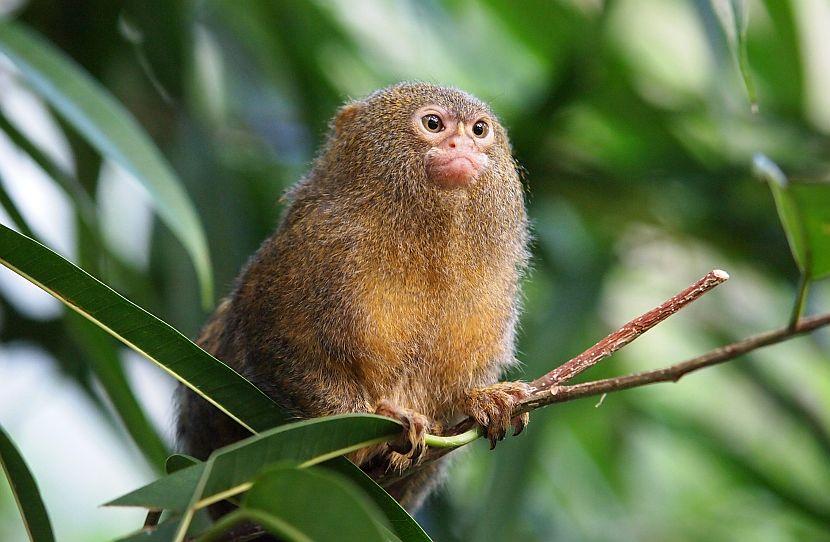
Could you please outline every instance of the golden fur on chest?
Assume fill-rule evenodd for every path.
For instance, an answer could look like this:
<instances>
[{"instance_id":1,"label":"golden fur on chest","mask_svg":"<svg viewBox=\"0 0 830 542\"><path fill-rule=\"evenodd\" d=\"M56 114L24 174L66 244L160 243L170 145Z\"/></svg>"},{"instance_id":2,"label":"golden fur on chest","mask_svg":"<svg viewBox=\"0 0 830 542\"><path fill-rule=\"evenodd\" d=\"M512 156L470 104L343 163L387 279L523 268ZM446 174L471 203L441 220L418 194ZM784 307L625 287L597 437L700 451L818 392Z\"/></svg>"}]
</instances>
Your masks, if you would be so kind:
<instances>
[{"instance_id":1,"label":"golden fur on chest","mask_svg":"<svg viewBox=\"0 0 830 542\"><path fill-rule=\"evenodd\" d=\"M357 337L364 355L355 361L367 382L377 383L378 399L386 398L439 419L452 417L455 413L451 407L464 391L481 382L493 378L509 360L511 319L514 311L512 298L516 277L484 270L477 266L452 267L456 272L447 273L429 266L396 272L394 262L387 261L385 267L389 272L370 274L361 278L355 308L359 315Z\"/></svg>"}]
</instances>

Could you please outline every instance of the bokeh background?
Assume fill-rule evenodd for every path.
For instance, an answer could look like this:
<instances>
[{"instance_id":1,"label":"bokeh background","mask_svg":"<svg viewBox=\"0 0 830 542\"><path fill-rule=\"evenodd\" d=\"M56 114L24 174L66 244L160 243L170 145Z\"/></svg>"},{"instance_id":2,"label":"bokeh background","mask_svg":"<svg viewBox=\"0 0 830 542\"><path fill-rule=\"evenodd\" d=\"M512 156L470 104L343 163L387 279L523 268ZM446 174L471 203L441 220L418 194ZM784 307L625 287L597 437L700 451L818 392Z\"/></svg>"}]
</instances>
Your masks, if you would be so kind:
<instances>
[{"instance_id":1,"label":"bokeh background","mask_svg":"<svg viewBox=\"0 0 830 542\"><path fill-rule=\"evenodd\" d=\"M225 294L241 265L277 223L280 196L307 168L339 103L399 80L419 79L458 86L490 102L510 132L517 158L524 166L535 239L520 339L521 368L511 376L532 379L591 345L608 332L717 266L730 271L733 280L586 375L598 377L663 366L748 334L784 324L789 317L798 277L767 186L750 176L752 155L763 151L792 176L824 179L830 144L830 4L823 0L740 0L748 15L748 58L759 104L754 115L735 60L734 14L728 1L679 0L213 1L8 0L0 3L3 16L19 18L66 52L120 100L152 136L187 187L207 230L219 292ZM417 517L436 540L677 540L830 540L830 336L824 332L761 351L746 358L663 385L538 410L527 432L490 452L482 441L459 453L448 482ZM114 415L61 306L5 269L0 270L0 422L18 443L40 484L60 541L106 540L140 526L142 513L98 506L154 477ZM100 224L105 246L97 246L80 224L79 195L53 179L0 131L0 181L41 240L192 337L205 319L192 266L182 248L151 212L147 196L127 173L98 156L21 83L10 63L0 57L0 112L79 185ZM125 350L122 357L131 384L162 434L170 441L173 381ZM9 488L0 482L0 541L25 539ZM830 308L830 287L820 282L809 297L808 312Z\"/></svg>"}]
</instances>

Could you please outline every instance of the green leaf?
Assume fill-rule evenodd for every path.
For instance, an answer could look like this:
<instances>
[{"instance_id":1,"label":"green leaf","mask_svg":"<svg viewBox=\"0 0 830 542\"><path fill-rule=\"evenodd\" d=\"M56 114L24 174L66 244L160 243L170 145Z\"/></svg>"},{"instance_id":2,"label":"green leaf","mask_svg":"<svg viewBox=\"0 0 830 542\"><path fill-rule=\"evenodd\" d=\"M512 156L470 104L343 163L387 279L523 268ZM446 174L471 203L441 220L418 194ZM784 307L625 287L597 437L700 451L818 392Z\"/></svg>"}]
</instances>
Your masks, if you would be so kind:
<instances>
[{"instance_id":1,"label":"green leaf","mask_svg":"<svg viewBox=\"0 0 830 542\"><path fill-rule=\"evenodd\" d=\"M730 0L730 4L735 34L735 52L739 69L747 94L752 112L757 112L758 108L758 101L754 81L750 69L746 43L747 39L746 35L748 24L748 10L745 0Z\"/></svg>"},{"instance_id":2,"label":"green leaf","mask_svg":"<svg viewBox=\"0 0 830 542\"><path fill-rule=\"evenodd\" d=\"M320 467L339 473L348 478L362 490L382 510L387 520L394 528L387 533L387 538L392 541L399 540L429 542L430 538L420 526L406 511L366 474L351 462L341 457L321 463ZM173 454L167 459L166 472L171 473L201 462L189 456L181 454ZM203 470L199 469L198 473L194 469L193 476L200 476Z\"/></svg>"},{"instance_id":3,"label":"green leaf","mask_svg":"<svg viewBox=\"0 0 830 542\"><path fill-rule=\"evenodd\" d=\"M0 426L0 463L9 482L31 542L53 542L54 538L49 518L36 483L23 458L6 432Z\"/></svg>"},{"instance_id":4,"label":"green leaf","mask_svg":"<svg viewBox=\"0 0 830 542\"><path fill-rule=\"evenodd\" d=\"M171 473L121 497L104 504L106 506L140 507L145 508L178 511L182 511L186 508L205 469L205 462L199 462L193 465Z\"/></svg>"},{"instance_id":5,"label":"green leaf","mask_svg":"<svg viewBox=\"0 0 830 542\"><path fill-rule=\"evenodd\" d=\"M753 167L756 175L767 181L773 194L777 210L795 260L803 275L810 280L817 280L830 275L830 182L791 182L776 164L764 155L759 154L754 157Z\"/></svg>"},{"instance_id":6,"label":"green leaf","mask_svg":"<svg viewBox=\"0 0 830 542\"><path fill-rule=\"evenodd\" d=\"M251 479L274 462L286 461L303 467L313 465L375 443L383 442L399 434L401 429L399 423L390 419L370 414L344 414L320 418L316 418L278 427L248 438L216 451L206 463L199 463L175 472L106 504L110 506L135 506L180 511L186 510L201 476L207 475L199 498L200 506L205 506L233 494L237 494L249 488Z\"/></svg>"},{"instance_id":7,"label":"green leaf","mask_svg":"<svg viewBox=\"0 0 830 542\"><path fill-rule=\"evenodd\" d=\"M768 17L773 29L770 35L764 35L762 55L754 65L765 82L765 89L771 100L780 95L776 110L776 115L790 114L798 116L803 109L806 96L804 75L806 66L803 60L802 47L803 39L799 34L802 28L797 22L796 6L792 0L762 0L763 9Z\"/></svg>"},{"instance_id":8,"label":"green leaf","mask_svg":"<svg viewBox=\"0 0 830 542\"><path fill-rule=\"evenodd\" d=\"M235 371L203 350L169 325L126 299L87 273L41 244L0 224L0 262L40 287L130 347L143 355L206 399L239 423L253 432L264 430L280 424L284 418L278 406L261 391Z\"/></svg>"},{"instance_id":9,"label":"green leaf","mask_svg":"<svg viewBox=\"0 0 830 542\"><path fill-rule=\"evenodd\" d=\"M200 463L199 460L191 456L184 454L172 454L165 460L165 471L168 475L178 471Z\"/></svg>"},{"instance_id":10,"label":"green leaf","mask_svg":"<svg viewBox=\"0 0 830 542\"><path fill-rule=\"evenodd\" d=\"M743 0L729 0L729 13L716 11L713 0L694 0L693 3L701 17L711 50L721 68L727 67L727 58L731 58L737 66L741 79L747 93L751 112L756 113L758 108L757 95L749 64L746 33L748 24L748 13Z\"/></svg>"},{"instance_id":11,"label":"green leaf","mask_svg":"<svg viewBox=\"0 0 830 542\"><path fill-rule=\"evenodd\" d=\"M424 530L412 518L406 511L366 474L351 462L341 457L320 463L320 467L339 473L348 478L366 494L384 514L387 520L393 528L386 536L391 541L399 540L428 542L431 540ZM176 499L181 502L187 498L177 493L180 487L189 488L195 487L204 469L200 468L192 470L185 480L180 480L170 486L176 486L172 498L167 486L159 486L155 488L154 492L147 495L147 500L154 499L160 499L156 502L170 502ZM203 463L189 456L181 454L173 454L167 460L166 469L168 473L173 473L193 465L203 465Z\"/></svg>"},{"instance_id":12,"label":"green leaf","mask_svg":"<svg viewBox=\"0 0 830 542\"><path fill-rule=\"evenodd\" d=\"M347 477L367 494L383 512L390 524L395 535L402 540L408 542L431 542L431 539L424 530L395 499L391 498L389 494L357 466L344 458L337 458L321 464L321 468L333 470L342 474Z\"/></svg>"},{"instance_id":13,"label":"green leaf","mask_svg":"<svg viewBox=\"0 0 830 542\"><path fill-rule=\"evenodd\" d=\"M149 191L158 214L183 244L193 261L202 291L203 303L207 306L212 305L213 289L209 252L202 225L192 204L172 169L154 144L130 113L105 89L67 56L38 35L19 24L7 20L0 23L0 50L15 64L30 87L56 110L103 155L119 164L134 175Z\"/></svg>"},{"instance_id":14,"label":"green leaf","mask_svg":"<svg viewBox=\"0 0 830 542\"><path fill-rule=\"evenodd\" d=\"M228 523L242 518L249 519L266 516L263 526L272 533L293 541L335 540L345 542L381 542L385 540L382 517L376 507L352 484L341 476L314 470L302 470L290 468L276 468L263 473L255 482L246 495L240 511L232 518L217 525L203 540L210 540L227 529ZM252 511L260 514L249 515Z\"/></svg>"}]
</instances>

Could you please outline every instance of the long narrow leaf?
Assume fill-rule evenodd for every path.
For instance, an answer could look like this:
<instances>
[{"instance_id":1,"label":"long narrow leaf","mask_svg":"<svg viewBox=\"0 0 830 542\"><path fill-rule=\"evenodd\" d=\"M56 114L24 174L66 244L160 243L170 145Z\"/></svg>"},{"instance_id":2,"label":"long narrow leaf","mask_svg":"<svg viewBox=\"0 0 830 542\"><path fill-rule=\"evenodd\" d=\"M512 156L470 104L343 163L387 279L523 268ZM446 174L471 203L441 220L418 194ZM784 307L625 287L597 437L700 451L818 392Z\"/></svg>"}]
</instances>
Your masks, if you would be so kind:
<instances>
[{"instance_id":1,"label":"long narrow leaf","mask_svg":"<svg viewBox=\"0 0 830 542\"><path fill-rule=\"evenodd\" d=\"M23 458L6 432L0 426L0 464L9 482L31 542L54 542L54 537L50 521L45 507L41 498L39 489Z\"/></svg>"},{"instance_id":2,"label":"long narrow leaf","mask_svg":"<svg viewBox=\"0 0 830 542\"><path fill-rule=\"evenodd\" d=\"M429 542L430 539L426 533L398 503L366 474L351 462L339 457L320 463L320 467L342 474L363 490L366 495L373 500L386 517L393 529L387 533L387 538L391 541L397 540ZM192 457L180 454L174 454L168 458L165 468L169 475L190 466L201 463ZM197 477L201 475L202 469L192 471L191 476ZM160 492L165 489L159 488Z\"/></svg>"},{"instance_id":3,"label":"long narrow leaf","mask_svg":"<svg viewBox=\"0 0 830 542\"><path fill-rule=\"evenodd\" d=\"M430 538L420 526L406 511L366 474L352 463L340 456L331 460L321 463L320 468L328 469L341 474L345 476L363 490L366 495L373 500L386 517L392 528L386 535L390 541L399 540L415 542L429 542ZM187 476L187 480L172 485L174 493L170 493L168 488L160 485L155 487L155 496L147 496L146 500L157 499L153 502L166 503L164 508L169 508L171 497L183 487L195 487L198 477L202 475L203 469L194 469ZM175 454L167 459L166 471L170 474L194 465L202 465L198 460L181 454Z\"/></svg>"},{"instance_id":4,"label":"long narrow leaf","mask_svg":"<svg viewBox=\"0 0 830 542\"><path fill-rule=\"evenodd\" d=\"M745 87L752 111L757 113L758 107L757 94L753 78L750 69L747 48L747 43L748 9L745 0L730 0L730 4L735 32L735 51L738 67Z\"/></svg>"},{"instance_id":5,"label":"long narrow leaf","mask_svg":"<svg viewBox=\"0 0 830 542\"><path fill-rule=\"evenodd\" d=\"M185 454L180 454L173 454L166 459L164 467L166 473L170 474L199 463L199 461L193 457Z\"/></svg>"},{"instance_id":6,"label":"long narrow leaf","mask_svg":"<svg viewBox=\"0 0 830 542\"><path fill-rule=\"evenodd\" d=\"M761 154L754 156L753 168L756 175L768 183L773 195L778 213L794 258L802 274L809 280L817 280L830 275L830 183L825 181L807 182L791 182L783 172L772 160Z\"/></svg>"},{"instance_id":7,"label":"long narrow leaf","mask_svg":"<svg viewBox=\"0 0 830 542\"><path fill-rule=\"evenodd\" d=\"M179 470L109 503L112 506L134 506L181 511L186 509L199 479L206 472L206 464L211 464L200 500L210 501L243 491L249 487L251 479L274 462L284 461L303 466L310 466L374 443L382 442L399 434L401 429L398 422L371 414L345 414L307 420L274 428L216 451L206 463L199 463Z\"/></svg>"},{"instance_id":8,"label":"long narrow leaf","mask_svg":"<svg viewBox=\"0 0 830 542\"><path fill-rule=\"evenodd\" d=\"M218 540L220 535L227 531L229 524L243 518L254 521L265 517L264 526L271 532L293 541L336 540L344 542L384 542L383 518L375 507L349 481L331 473L287 468L275 468L263 473L255 482L246 496L239 512L232 517L218 524L200 539L204 541ZM315 507L307 506L314 501Z\"/></svg>"},{"instance_id":9,"label":"long narrow leaf","mask_svg":"<svg viewBox=\"0 0 830 542\"><path fill-rule=\"evenodd\" d=\"M186 248L195 266L205 304L212 303L213 289L209 253L202 225L190 200L176 176L157 148L129 112L79 66L41 37L18 23L7 21L0 23L0 50L16 65L31 88L47 101L103 155L117 162L134 175L150 192L153 203L161 218L170 228Z\"/></svg>"},{"instance_id":10,"label":"long narrow leaf","mask_svg":"<svg viewBox=\"0 0 830 542\"><path fill-rule=\"evenodd\" d=\"M133 349L141 353L160 367L191 388L239 423L253 432L264 430L280 424L284 420L279 407L261 391L235 371L200 348L171 326L126 299L90 275L41 244L0 224L0 262L40 287Z\"/></svg>"},{"instance_id":11,"label":"long narrow leaf","mask_svg":"<svg viewBox=\"0 0 830 542\"><path fill-rule=\"evenodd\" d=\"M431 542L430 538L424 530L395 499L391 498L389 494L357 466L344 458L340 457L321 464L321 466L338 472L346 476L363 490L379 507L387 518L395 535L402 540L408 542Z\"/></svg>"}]
</instances>

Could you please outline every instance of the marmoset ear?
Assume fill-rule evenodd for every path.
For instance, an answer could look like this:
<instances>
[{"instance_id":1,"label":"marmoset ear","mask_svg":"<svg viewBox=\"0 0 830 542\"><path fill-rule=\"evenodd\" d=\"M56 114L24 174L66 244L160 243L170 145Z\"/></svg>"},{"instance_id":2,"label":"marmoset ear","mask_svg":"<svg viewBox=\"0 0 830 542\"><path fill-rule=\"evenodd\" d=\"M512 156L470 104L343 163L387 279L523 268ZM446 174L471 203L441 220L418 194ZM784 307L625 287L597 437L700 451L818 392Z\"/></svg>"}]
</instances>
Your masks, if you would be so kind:
<instances>
[{"instance_id":1,"label":"marmoset ear","mask_svg":"<svg viewBox=\"0 0 830 542\"><path fill-rule=\"evenodd\" d=\"M361 102L350 102L340 108L335 116L333 124L335 130L335 134L338 135L342 134L353 122L359 113L363 106Z\"/></svg>"}]
</instances>

